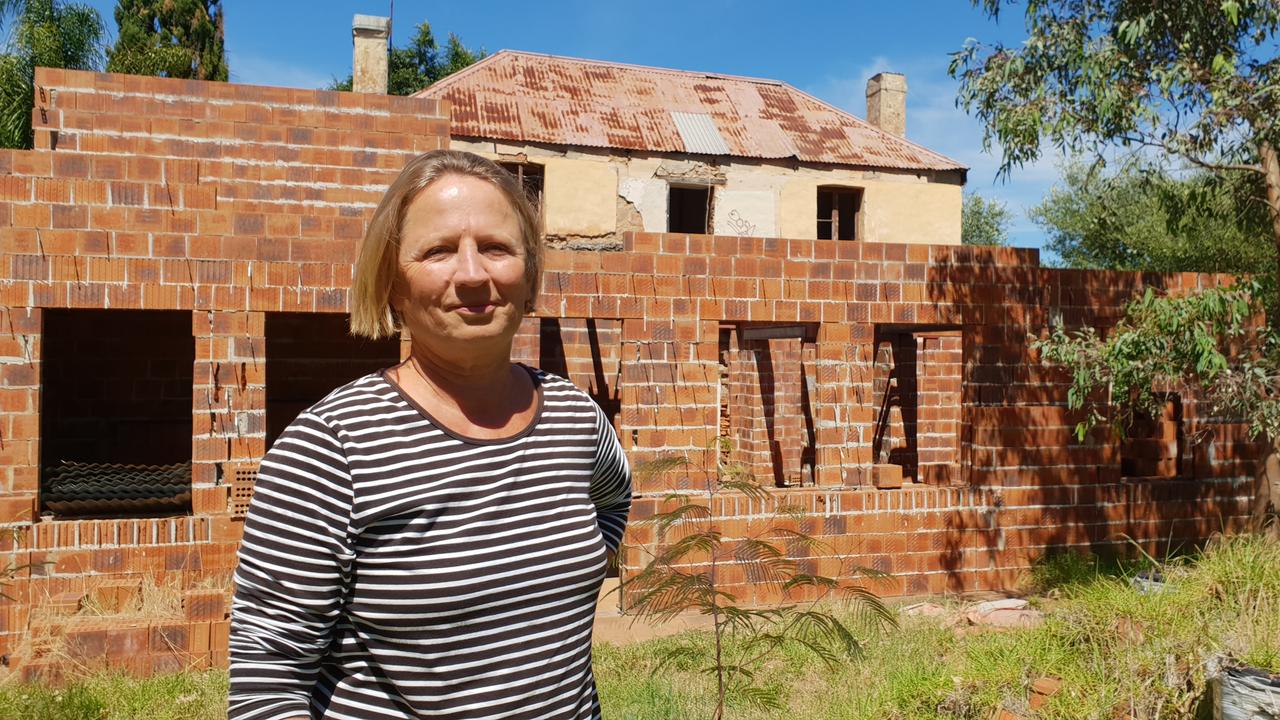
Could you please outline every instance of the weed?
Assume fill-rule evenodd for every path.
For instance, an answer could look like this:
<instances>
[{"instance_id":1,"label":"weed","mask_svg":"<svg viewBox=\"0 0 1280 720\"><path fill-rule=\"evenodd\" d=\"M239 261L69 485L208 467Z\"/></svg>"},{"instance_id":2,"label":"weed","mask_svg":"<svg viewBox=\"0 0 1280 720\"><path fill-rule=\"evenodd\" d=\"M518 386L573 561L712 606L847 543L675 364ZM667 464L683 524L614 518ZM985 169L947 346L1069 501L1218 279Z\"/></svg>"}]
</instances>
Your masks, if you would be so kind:
<instances>
[{"instance_id":1,"label":"weed","mask_svg":"<svg viewBox=\"0 0 1280 720\"><path fill-rule=\"evenodd\" d=\"M759 674L766 662L789 651L799 650L821 661L828 669L862 652L862 642L847 622L818 603L840 593L853 602L859 627L893 625L893 616L871 591L862 586L844 584L831 577L802 572L784 549L787 545L808 549L822 555L834 555L832 549L798 529L796 510L784 507L754 532L734 537L726 534L722 515L717 512L723 496L733 494L764 507L773 503L768 491L737 466L720 461L715 475L707 477L701 495L669 494L664 500L670 508L645 521L654 527L657 549L648 552L651 559L639 573L623 585L630 598L629 609L638 617L662 622L683 612L697 611L712 618L711 643L680 641L665 649L661 665L693 665L714 680L714 720L722 719L727 703L762 708L783 708L784 684ZM775 586L788 601L774 607L751 607L739 600L726 576L730 569L740 571L739 583ZM669 457L637 467L638 476L669 472L687 464L683 458ZM881 575L857 568L845 568L845 574Z\"/></svg>"}]
</instances>

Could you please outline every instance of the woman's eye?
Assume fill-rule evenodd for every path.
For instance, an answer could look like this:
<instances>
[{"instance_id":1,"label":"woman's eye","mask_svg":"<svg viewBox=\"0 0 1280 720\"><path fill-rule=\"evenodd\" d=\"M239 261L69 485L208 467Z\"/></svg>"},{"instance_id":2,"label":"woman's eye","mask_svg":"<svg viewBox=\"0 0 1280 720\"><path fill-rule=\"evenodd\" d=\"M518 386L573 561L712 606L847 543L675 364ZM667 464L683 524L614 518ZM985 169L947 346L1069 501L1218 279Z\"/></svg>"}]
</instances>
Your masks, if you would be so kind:
<instances>
[{"instance_id":1,"label":"woman's eye","mask_svg":"<svg viewBox=\"0 0 1280 720\"><path fill-rule=\"evenodd\" d=\"M447 248L440 246L432 247L425 250L421 254L422 259L434 259L442 257L448 252Z\"/></svg>"}]
</instances>

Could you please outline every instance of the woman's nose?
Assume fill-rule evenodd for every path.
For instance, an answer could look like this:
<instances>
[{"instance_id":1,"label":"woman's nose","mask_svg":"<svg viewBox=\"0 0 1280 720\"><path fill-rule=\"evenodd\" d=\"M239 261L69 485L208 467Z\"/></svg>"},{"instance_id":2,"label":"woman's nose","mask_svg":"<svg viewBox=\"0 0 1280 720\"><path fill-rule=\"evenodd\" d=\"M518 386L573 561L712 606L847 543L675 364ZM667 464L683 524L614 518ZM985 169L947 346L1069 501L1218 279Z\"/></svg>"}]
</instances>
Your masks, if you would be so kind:
<instances>
[{"instance_id":1,"label":"woman's nose","mask_svg":"<svg viewBox=\"0 0 1280 720\"><path fill-rule=\"evenodd\" d=\"M462 284L473 284L486 282L488 278L487 272L483 264L483 260L477 247L469 243L463 243L456 254L457 266L455 272L455 282Z\"/></svg>"}]
</instances>

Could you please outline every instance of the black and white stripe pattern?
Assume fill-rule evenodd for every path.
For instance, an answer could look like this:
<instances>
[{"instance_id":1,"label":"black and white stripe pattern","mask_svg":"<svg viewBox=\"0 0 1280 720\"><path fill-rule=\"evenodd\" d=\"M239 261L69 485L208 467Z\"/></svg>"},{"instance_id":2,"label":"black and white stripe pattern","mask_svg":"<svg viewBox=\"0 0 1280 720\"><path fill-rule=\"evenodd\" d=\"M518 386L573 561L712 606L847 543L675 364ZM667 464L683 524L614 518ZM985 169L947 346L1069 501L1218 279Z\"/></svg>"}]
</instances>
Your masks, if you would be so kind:
<instances>
[{"instance_id":1,"label":"black and white stripe pattern","mask_svg":"<svg viewBox=\"0 0 1280 720\"><path fill-rule=\"evenodd\" d=\"M591 667L590 639L597 595L605 573L606 551L618 548L630 505L630 474L617 438L602 412L585 394L563 379L533 370L540 392L538 415L526 431L501 441L461 438L438 425L382 374L372 374L341 388L299 416L263 459L240 550L232 617L230 719L319 718L597 718L600 714Z\"/></svg>"}]
</instances>

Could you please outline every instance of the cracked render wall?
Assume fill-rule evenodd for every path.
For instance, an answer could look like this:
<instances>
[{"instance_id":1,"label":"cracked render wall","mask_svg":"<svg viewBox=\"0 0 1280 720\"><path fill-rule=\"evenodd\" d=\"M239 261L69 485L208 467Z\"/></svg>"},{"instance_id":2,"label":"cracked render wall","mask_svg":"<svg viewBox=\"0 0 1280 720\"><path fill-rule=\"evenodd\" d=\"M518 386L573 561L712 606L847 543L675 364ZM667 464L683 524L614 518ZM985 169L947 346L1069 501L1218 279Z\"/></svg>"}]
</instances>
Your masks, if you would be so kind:
<instances>
[{"instance_id":1,"label":"cracked render wall","mask_svg":"<svg viewBox=\"0 0 1280 720\"><path fill-rule=\"evenodd\" d=\"M235 512L255 462L265 452L269 313L345 313L354 253L374 203L408 157L447 143L447 109L425 100L39 70L36 150L0 152L0 531L0 563L22 565L0 604L0 660L29 677L57 673L31 639L58 635L74 653L139 671L226 663L226 584L240 532ZM1218 279L1042 269L1035 251L896 244L638 233L623 236L623 252L548 251L544 296L516 342L519 359L553 367L571 377L607 408L633 464L679 451L692 460L692 471L637 479L634 520L650 517L668 492L693 490L716 459L713 441L725 431L736 435L738 458L776 488L773 502L803 508L802 526L854 561L892 574L878 592L894 594L1006 588L1041 554L1057 548L1120 550L1129 537L1153 552L1243 524L1263 446L1246 441L1242 425L1199 415L1194 396L1180 397L1177 437L1206 437L1202 443L1161 444L1152 467L1179 453L1178 475L1126 477L1120 443L1101 438L1073 445L1062 377L1035 364L1026 339L1058 314L1072 325L1113 323L1125 299L1146 286L1185 292ZM194 346L190 515L64 520L39 517L42 371L46 310L159 309L189 313ZM129 600L143 583L174 584L184 601L163 619L101 623L74 611L88 599L101 604ZM730 496L721 504L730 536L758 528L771 507ZM621 572L634 573L651 530L636 522ZM809 571L838 572L840 557L792 548ZM738 578L733 589L749 601L777 601L777 589Z\"/></svg>"}]
</instances>

